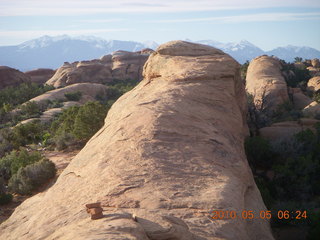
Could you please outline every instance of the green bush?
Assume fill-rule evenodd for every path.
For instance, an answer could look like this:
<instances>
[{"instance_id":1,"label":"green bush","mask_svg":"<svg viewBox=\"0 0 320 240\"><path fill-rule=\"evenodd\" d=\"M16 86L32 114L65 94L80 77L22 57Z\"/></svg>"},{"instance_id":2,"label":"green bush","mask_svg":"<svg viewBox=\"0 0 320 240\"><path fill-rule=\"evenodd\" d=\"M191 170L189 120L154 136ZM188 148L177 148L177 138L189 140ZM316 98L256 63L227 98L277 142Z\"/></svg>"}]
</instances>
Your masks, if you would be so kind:
<instances>
[{"instance_id":1,"label":"green bush","mask_svg":"<svg viewBox=\"0 0 320 240\"><path fill-rule=\"evenodd\" d=\"M32 101L33 102L28 102L25 104L21 105L21 107L20 108L25 119L30 118L35 118L40 116L41 112L40 108L37 103Z\"/></svg>"},{"instance_id":2,"label":"green bush","mask_svg":"<svg viewBox=\"0 0 320 240\"><path fill-rule=\"evenodd\" d=\"M11 202L13 198L12 194L0 194L0 205L4 205L9 203Z\"/></svg>"},{"instance_id":3,"label":"green bush","mask_svg":"<svg viewBox=\"0 0 320 240\"><path fill-rule=\"evenodd\" d=\"M103 125L107 110L103 105L98 102L89 102L80 108L75 120L73 133L76 138L80 140L87 140L95 134Z\"/></svg>"},{"instance_id":4,"label":"green bush","mask_svg":"<svg viewBox=\"0 0 320 240\"><path fill-rule=\"evenodd\" d=\"M19 169L24 167L30 164L32 164L42 159L43 158L39 152L30 152L30 154L27 150L23 149L19 151L14 150L8 154L4 157L0 159L0 173L2 177L6 180L7 180L19 170Z\"/></svg>"},{"instance_id":5,"label":"green bush","mask_svg":"<svg viewBox=\"0 0 320 240\"><path fill-rule=\"evenodd\" d=\"M79 101L81 99L82 93L79 91L75 92L72 92L64 94L68 101Z\"/></svg>"},{"instance_id":6,"label":"green bush","mask_svg":"<svg viewBox=\"0 0 320 240\"><path fill-rule=\"evenodd\" d=\"M56 169L54 163L46 159L45 159L38 162L19 169L19 171L14 175L12 177L9 181L8 185L10 190L19 194L25 195L30 194L40 186L45 183L50 179L54 177L56 173Z\"/></svg>"},{"instance_id":7,"label":"green bush","mask_svg":"<svg viewBox=\"0 0 320 240\"><path fill-rule=\"evenodd\" d=\"M245 144L245 149L247 158L249 162L254 168L258 167L267 168L271 166L272 166L274 158L274 154L272 151L270 143L265 139L259 136L255 136L257 137L251 137L246 139Z\"/></svg>"},{"instance_id":8,"label":"green bush","mask_svg":"<svg viewBox=\"0 0 320 240\"><path fill-rule=\"evenodd\" d=\"M44 128L40 121L34 121L25 124L21 124L13 128L12 144L17 148L21 147L19 146L24 146L28 144L34 143L36 144L42 141L43 132Z\"/></svg>"},{"instance_id":9,"label":"green bush","mask_svg":"<svg viewBox=\"0 0 320 240\"><path fill-rule=\"evenodd\" d=\"M29 100L46 92L54 89L54 87L53 86L45 85L41 85L34 83L23 83L18 86L12 87L8 87L4 89L0 90L0 106L2 106L5 104L10 104L12 108L13 107L28 101Z\"/></svg>"}]
</instances>

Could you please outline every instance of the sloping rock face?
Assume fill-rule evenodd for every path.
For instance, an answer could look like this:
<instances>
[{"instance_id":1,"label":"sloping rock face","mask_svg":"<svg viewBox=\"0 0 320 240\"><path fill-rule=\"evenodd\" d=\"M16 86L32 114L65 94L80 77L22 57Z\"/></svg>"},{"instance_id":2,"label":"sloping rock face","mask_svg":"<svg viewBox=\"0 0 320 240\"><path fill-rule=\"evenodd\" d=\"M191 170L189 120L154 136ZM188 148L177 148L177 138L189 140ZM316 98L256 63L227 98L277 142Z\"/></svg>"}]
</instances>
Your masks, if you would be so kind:
<instances>
[{"instance_id":1,"label":"sloping rock face","mask_svg":"<svg viewBox=\"0 0 320 240\"><path fill-rule=\"evenodd\" d=\"M281 64L278 59L264 55L259 57L258 57L251 61L248 67L247 75L246 80L246 88L248 92L254 96L254 100L255 104L259 107L263 104L263 108L267 109L268 112L272 113L272 111L276 110L279 105L287 101L289 101L287 85L285 80L282 75L281 70Z\"/></svg>"},{"instance_id":2,"label":"sloping rock face","mask_svg":"<svg viewBox=\"0 0 320 240\"><path fill-rule=\"evenodd\" d=\"M43 84L45 83L54 75L55 71L56 70L48 69L35 69L37 70L33 70L25 72L25 74L31 78L31 82L34 82L39 84Z\"/></svg>"},{"instance_id":3,"label":"sloping rock face","mask_svg":"<svg viewBox=\"0 0 320 240\"><path fill-rule=\"evenodd\" d=\"M135 88L123 96L113 105L106 118L104 127L96 133L60 176L54 186L44 193L39 194L27 200L17 208L13 215L0 226L0 239L132 239L141 240L174 239L178 240L229 239L273 239L267 221L258 218L250 220L230 219L214 220L210 217L212 210L235 210L241 216L242 210L249 210L259 215L259 211L266 210L254 181L245 156L243 144L247 129L245 117L246 113L246 100L244 88L240 75L239 64L221 51L207 46L179 41L175 41L160 46L156 52L151 55L144 68L144 80ZM97 220L91 220L85 209L85 203L101 202L104 212L104 218Z\"/></svg>"},{"instance_id":4,"label":"sloping rock face","mask_svg":"<svg viewBox=\"0 0 320 240\"><path fill-rule=\"evenodd\" d=\"M148 58L152 50L145 49L138 52L117 51L110 55L103 56L101 59L97 59L90 61L84 61L71 63L66 63L61 67L57 71L53 77L46 82L48 85L52 85L55 87L59 87L77 83L91 82L94 83L106 83L116 79L119 80L125 80L129 79L134 80L142 80L142 72L143 66Z\"/></svg>"},{"instance_id":5,"label":"sloping rock face","mask_svg":"<svg viewBox=\"0 0 320 240\"><path fill-rule=\"evenodd\" d=\"M107 86L101 84L91 83L77 83L79 84L75 84L61 88L50 91L47 92L28 101L33 101L39 104L44 103L48 100L60 100L60 99L65 101L67 100L65 96L66 92L67 93L81 92L82 94L80 101L82 103L92 100L94 101L96 96L100 94L105 95L107 91Z\"/></svg>"},{"instance_id":6,"label":"sloping rock face","mask_svg":"<svg viewBox=\"0 0 320 240\"><path fill-rule=\"evenodd\" d=\"M31 81L30 77L19 71L15 69L5 66L0 66L0 89L2 89L11 86L16 86L22 83L29 82Z\"/></svg>"}]
</instances>

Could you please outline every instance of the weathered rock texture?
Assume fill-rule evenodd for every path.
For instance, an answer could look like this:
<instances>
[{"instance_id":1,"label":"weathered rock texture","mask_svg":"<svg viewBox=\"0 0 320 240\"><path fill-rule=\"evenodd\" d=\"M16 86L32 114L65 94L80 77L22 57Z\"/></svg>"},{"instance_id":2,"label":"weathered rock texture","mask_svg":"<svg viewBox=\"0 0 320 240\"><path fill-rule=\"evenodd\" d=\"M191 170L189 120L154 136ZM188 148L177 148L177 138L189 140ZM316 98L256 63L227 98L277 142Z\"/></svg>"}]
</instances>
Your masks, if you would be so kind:
<instances>
[{"instance_id":1,"label":"weathered rock texture","mask_svg":"<svg viewBox=\"0 0 320 240\"><path fill-rule=\"evenodd\" d=\"M266 210L254 181L244 153L243 144L247 129L245 117L246 113L246 97L237 62L221 51L207 46L178 41L174 41L160 46L156 52L151 55L144 68L144 80L134 89L120 98L113 106L109 112L103 128L97 132L59 177L55 185L48 190L29 199L19 206L11 217L0 226L0 239L78 239L134 239L141 240L174 239L178 240L205 239L232 239L250 240L273 239L267 221L258 219L249 220L233 219L214 220L210 218L211 211L216 209L237 211L241 215L241 210L251 210L258 216L261 210ZM104 210L104 218L92 221L83 206L91 202L100 202Z\"/></svg>"},{"instance_id":2,"label":"weathered rock texture","mask_svg":"<svg viewBox=\"0 0 320 240\"><path fill-rule=\"evenodd\" d=\"M31 81L30 77L23 73L15 69L5 66L0 66L0 89L2 89L11 86L16 86L22 83L29 82Z\"/></svg>"},{"instance_id":3,"label":"weathered rock texture","mask_svg":"<svg viewBox=\"0 0 320 240\"><path fill-rule=\"evenodd\" d=\"M281 72L281 64L278 59L264 55L259 57L258 57L251 61L248 68L246 80L246 88L248 92L254 96L254 101L256 105L260 108L262 103L264 108L269 112L276 110L279 105L287 101L289 101L287 85L285 80Z\"/></svg>"},{"instance_id":4,"label":"weathered rock texture","mask_svg":"<svg viewBox=\"0 0 320 240\"><path fill-rule=\"evenodd\" d=\"M35 69L37 70L28 71L24 73L31 78L31 81L39 84L43 84L45 83L54 75L55 71L56 70L48 69Z\"/></svg>"},{"instance_id":5,"label":"weathered rock texture","mask_svg":"<svg viewBox=\"0 0 320 240\"><path fill-rule=\"evenodd\" d=\"M81 92L82 94L80 101L82 103L92 100L95 100L96 95L106 95L108 87L104 85L95 83L77 83L79 84L75 84L61 88L49 91L45 93L30 100L28 101L33 101L39 104L45 103L49 100L51 101L55 100L59 100L68 101L64 94L68 93Z\"/></svg>"},{"instance_id":6,"label":"weathered rock texture","mask_svg":"<svg viewBox=\"0 0 320 240\"><path fill-rule=\"evenodd\" d=\"M143 66L152 51L152 50L145 49L138 52L117 51L110 55L103 56L101 59L97 59L90 61L84 61L71 63L66 63L61 67L57 71L53 77L46 82L48 85L52 85L55 87L59 87L77 83L89 82L96 83L106 83L116 79L119 80L125 80L129 79L134 80L141 80L142 76L142 72Z\"/></svg>"},{"instance_id":7,"label":"weathered rock texture","mask_svg":"<svg viewBox=\"0 0 320 240\"><path fill-rule=\"evenodd\" d=\"M320 76L316 76L312 78L308 81L307 85L307 89L311 91L316 92L320 90Z\"/></svg>"}]
</instances>

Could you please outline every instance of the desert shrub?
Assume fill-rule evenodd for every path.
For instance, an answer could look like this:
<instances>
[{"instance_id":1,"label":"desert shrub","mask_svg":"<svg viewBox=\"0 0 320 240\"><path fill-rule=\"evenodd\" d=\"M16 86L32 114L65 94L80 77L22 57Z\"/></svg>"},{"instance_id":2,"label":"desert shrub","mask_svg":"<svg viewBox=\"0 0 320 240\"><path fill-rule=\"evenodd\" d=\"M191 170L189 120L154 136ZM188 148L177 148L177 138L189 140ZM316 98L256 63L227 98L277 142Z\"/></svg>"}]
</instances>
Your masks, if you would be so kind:
<instances>
[{"instance_id":1,"label":"desert shrub","mask_svg":"<svg viewBox=\"0 0 320 240\"><path fill-rule=\"evenodd\" d=\"M241 65L240 70L241 75L242 79L246 79L247 71L249 65L249 61L248 60L243 64Z\"/></svg>"},{"instance_id":2,"label":"desert shrub","mask_svg":"<svg viewBox=\"0 0 320 240\"><path fill-rule=\"evenodd\" d=\"M79 91L75 92L72 92L64 94L68 101L79 101L81 99L82 93Z\"/></svg>"},{"instance_id":3,"label":"desert shrub","mask_svg":"<svg viewBox=\"0 0 320 240\"><path fill-rule=\"evenodd\" d=\"M285 72L292 72L295 74L286 74L285 80L286 80L288 86L291 87L295 88L296 87L300 87L304 88L308 80L311 77L309 71L305 66L301 67L297 67L292 63L288 63L283 60L281 60L282 66L282 71Z\"/></svg>"},{"instance_id":4,"label":"desert shrub","mask_svg":"<svg viewBox=\"0 0 320 240\"><path fill-rule=\"evenodd\" d=\"M272 151L270 143L265 139L259 136L254 136L256 137L250 137L246 139L245 144L245 149L248 161L254 168L258 167L267 168L273 165L274 154Z\"/></svg>"},{"instance_id":5,"label":"desert shrub","mask_svg":"<svg viewBox=\"0 0 320 240\"><path fill-rule=\"evenodd\" d=\"M12 137L12 132L10 128L5 128L0 130L0 158L4 156L5 154L13 149L13 145L11 141Z\"/></svg>"},{"instance_id":6,"label":"desert shrub","mask_svg":"<svg viewBox=\"0 0 320 240\"><path fill-rule=\"evenodd\" d=\"M103 105L98 102L89 102L80 108L75 120L73 133L76 138L80 140L87 140L97 132L103 125L105 116L106 116L107 110Z\"/></svg>"},{"instance_id":7,"label":"desert shrub","mask_svg":"<svg viewBox=\"0 0 320 240\"><path fill-rule=\"evenodd\" d=\"M21 105L20 110L21 108L21 112L25 119L26 118L35 118L40 116L41 112L39 105L35 102L31 101L33 102L28 102L25 104Z\"/></svg>"},{"instance_id":8,"label":"desert shrub","mask_svg":"<svg viewBox=\"0 0 320 240\"><path fill-rule=\"evenodd\" d=\"M11 202L13 198L12 194L8 193L6 194L0 194L0 205L4 205L9 203Z\"/></svg>"},{"instance_id":9,"label":"desert shrub","mask_svg":"<svg viewBox=\"0 0 320 240\"><path fill-rule=\"evenodd\" d=\"M3 205L8 203L12 201L12 195L7 193L6 190L5 183L1 176L0 178L0 205Z\"/></svg>"},{"instance_id":10,"label":"desert shrub","mask_svg":"<svg viewBox=\"0 0 320 240\"><path fill-rule=\"evenodd\" d=\"M318 240L320 235L320 211L316 211L318 212L311 213L310 217L309 215L310 224L310 228L308 232L307 239L308 240Z\"/></svg>"},{"instance_id":11,"label":"desert shrub","mask_svg":"<svg viewBox=\"0 0 320 240\"><path fill-rule=\"evenodd\" d=\"M0 160L0 173L3 178L7 180L21 168L22 168L30 164L32 164L42 159L43 158L39 152L28 152L27 150L23 149L19 151L14 150L2 158Z\"/></svg>"},{"instance_id":12,"label":"desert shrub","mask_svg":"<svg viewBox=\"0 0 320 240\"><path fill-rule=\"evenodd\" d=\"M50 178L54 177L56 173L56 169L54 163L46 159L40 161L35 163L19 169L19 171L14 175L12 177L9 181L8 185L10 190L17 193L22 195L31 194L31 192L43 184L47 182Z\"/></svg>"},{"instance_id":13,"label":"desert shrub","mask_svg":"<svg viewBox=\"0 0 320 240\"><path fill-rule=\"evenodd\" d=\"M75 144L76 141L74 136L70 133L63 132L59 132L59 134L55 135L52 140L57 150L61 151L61 150L65 149L70 146L74 144Z\"/></svg>"},{"instance_id":14,"label":"desert shrub","mask_svg":"<svg viewBox=\"0 0 320 240\"><path fill-rule=\"evenodd\" d=\"M9 104L12 106L16 106L25 102L50 90L53 90L54 88L53 86L45 85L41 85L34 83L23 83L18 86L12 87L8 87L1 90L0 91L0 106L3 106L3 104Z\"/></svg>"},{"instance_id":15,"label":"desert shrub","mask_svg":"<svg viewBox=\"0 0 320 240\"><path fill-rule=\"evenodd\" d=\"M247 123L249 127L251 135L258 135L258 130L263 127L267 126L271 124L271 120L267 112L267 108L265 108L265 104L266 100L265 97L262 97L261 103L257 104L254 101L254 97L252 94L248 93L247 94L248 111L247 116Z\"/></svg>"},{"instance_id":16,"label":"desert shrub","mask_svg":"<svg viewBox=\"0 0 320 240\"><path fill-rule=\"evenodd\" d=\"M44 129L44 126L39 122L41 121L34 121L25 124L21 124L13 128L12 132L13 132L12 140L12 144L17 148L21 146L25 146L26 144L37 143L41 142Z\"/></svg>"}]
</instances>

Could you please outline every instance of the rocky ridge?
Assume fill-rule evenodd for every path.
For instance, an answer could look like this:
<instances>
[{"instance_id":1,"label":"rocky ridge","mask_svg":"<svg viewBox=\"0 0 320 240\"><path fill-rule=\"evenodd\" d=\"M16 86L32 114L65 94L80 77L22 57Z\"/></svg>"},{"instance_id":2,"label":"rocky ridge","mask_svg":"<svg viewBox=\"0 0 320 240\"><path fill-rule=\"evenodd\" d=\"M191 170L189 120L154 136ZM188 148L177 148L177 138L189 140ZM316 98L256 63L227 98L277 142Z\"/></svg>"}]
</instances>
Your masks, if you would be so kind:
<instances>
[{"instance_id":1,"label":"rocky ridge","mask_svg":"<svg viewBox=\"0 0 320 240\"><path fill-rule=\"evenodd\" d=\"M101 84L113 81L114 80L129 80L127 79L136 80L141 80L142 76L142 69L144 64L153 50L149 49L145 49L137 52L117 51L110 55L106 55L98 59L93 60L89 61L84 61L71 63L66 63L56 71L56 73L45 83L57 87L62 87L73 84L78 83L88 82L95 83L101 83Z\"/></svg>"},{"instance_id":2,"label":"rocky ridge","mask_svg":"<svg viewBox=\"0 0 320 240\"><path fill-rule=\"evenodd\" d=\"M11 86L16 86L22 83L26 83L31 81L31 78L23 73L15 69L5 66L0 66L0 89L2 89Z\"/></svg>"}]
</instances>

